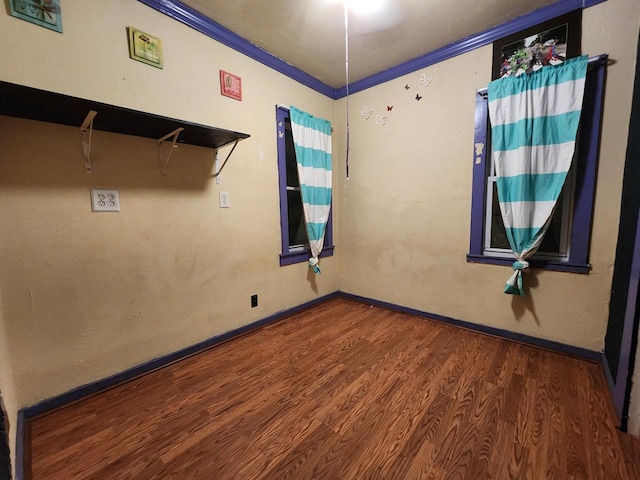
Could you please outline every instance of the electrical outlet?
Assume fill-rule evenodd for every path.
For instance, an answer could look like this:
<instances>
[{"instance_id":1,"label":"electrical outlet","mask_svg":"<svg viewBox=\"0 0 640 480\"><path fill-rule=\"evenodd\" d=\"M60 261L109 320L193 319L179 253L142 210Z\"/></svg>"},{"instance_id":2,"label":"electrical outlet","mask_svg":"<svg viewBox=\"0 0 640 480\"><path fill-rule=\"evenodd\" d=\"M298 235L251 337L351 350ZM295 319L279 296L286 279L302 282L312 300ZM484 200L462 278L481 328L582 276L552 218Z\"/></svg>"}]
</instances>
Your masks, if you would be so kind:
<instances>
[{"instance_id":1,"label":"electrical outlet","mask_svg":"<svg viewBox=\"0 0 640 480\"><path fill-rule=\"evenodd\" d=\"M229 192L219 192L219 207L222 208L230 208L230 196Z\"/></svg>"},{"instance_id":2,"label":"electrical outlet","mask_svg":"<svg viewBox=\"0 0 640 480\"><path fill-rule=\"evenodd\" d=\"M251 296L251 307L254 308L258 306L258 296L259 295L255 294Z\"/></svg>"},{"instance_id":3,"label":"electrical outlet","mask_svg":"<svg viewBox=\"0 0 640 480\"><path fill-rule=\"evenodd\" d=\"M114 212L119 212L120 210L119 193L117 189L112 189L108 190L102 189L91 189L91 194L92 212L103 212L107 211Z\"/></svg>"}]
</instances>

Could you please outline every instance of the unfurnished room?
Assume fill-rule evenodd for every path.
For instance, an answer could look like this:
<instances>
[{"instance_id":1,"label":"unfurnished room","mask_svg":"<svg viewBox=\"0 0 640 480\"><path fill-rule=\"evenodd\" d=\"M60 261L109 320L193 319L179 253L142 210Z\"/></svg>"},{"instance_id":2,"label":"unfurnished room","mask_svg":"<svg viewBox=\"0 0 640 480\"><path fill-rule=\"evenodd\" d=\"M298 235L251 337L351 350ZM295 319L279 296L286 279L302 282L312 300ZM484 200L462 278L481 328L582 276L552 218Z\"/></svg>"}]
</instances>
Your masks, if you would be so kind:
<instances>
[{"instance_id":1,"label":"unfurnished room","mask_svg":"<svg viewBox=\"0 0 640 480\"><path fill-rule=\"evenodd\" d=\"M422 479L640 479L640 2L636 0L272 0L4 0L0 22L0 480L231 479Z\"/></svg>"}]
</instances>

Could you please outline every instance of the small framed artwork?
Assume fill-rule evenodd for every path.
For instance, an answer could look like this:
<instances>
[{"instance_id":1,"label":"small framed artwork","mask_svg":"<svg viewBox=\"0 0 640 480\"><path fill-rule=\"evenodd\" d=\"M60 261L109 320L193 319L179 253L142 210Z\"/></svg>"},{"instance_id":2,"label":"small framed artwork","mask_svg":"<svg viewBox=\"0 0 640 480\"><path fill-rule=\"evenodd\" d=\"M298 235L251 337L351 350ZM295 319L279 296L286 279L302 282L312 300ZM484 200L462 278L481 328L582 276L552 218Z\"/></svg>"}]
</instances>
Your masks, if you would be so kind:
<instances>
[{"instance_id":1,"label":"small framed artwork","mask_svg":"<svg viewBox=\"0 0 640 480\"><path fill-rule=\"evenodd\" d=\"M532 72L549 65L557 65L563 63L566 59L576 57L581 54L581 30L582 10L578 9L499 40L493 43L493 54L492 79Z\"/></svg>"},{"instance_id":2,"label":"small framed artwork","mask_svg":"<svg viewBox=\"0 0 640 480\"><path fill-rule=\"evenodd\" d=\"M162 42L160 38L151 35L132 27L127 27L129 46L129 52L130 58L158 68L163 69L163 59Z\"/></svg>"},{"instance_id":3,"label":"small framed artwork","mask_svg":"<svg viewBox=\"0 0 640 480\"><path fill-rule=\"evenodd\" d=\"M43 27L62 33L62 20L59 0L9 0L10 14L15 17L22 19Z\"/></svg>"},{"instance_id":4,"label":"small framed artwork","mask_svg":"<svg viewBox=\"0 0 640 480\"><path fill-rule=\"evenodd\" d=\"M241 79L240 77L224 71L220 69L220 82L221 94L228 97L241 101L242 101L242 94Z\"/></svg>"}]
</instances>

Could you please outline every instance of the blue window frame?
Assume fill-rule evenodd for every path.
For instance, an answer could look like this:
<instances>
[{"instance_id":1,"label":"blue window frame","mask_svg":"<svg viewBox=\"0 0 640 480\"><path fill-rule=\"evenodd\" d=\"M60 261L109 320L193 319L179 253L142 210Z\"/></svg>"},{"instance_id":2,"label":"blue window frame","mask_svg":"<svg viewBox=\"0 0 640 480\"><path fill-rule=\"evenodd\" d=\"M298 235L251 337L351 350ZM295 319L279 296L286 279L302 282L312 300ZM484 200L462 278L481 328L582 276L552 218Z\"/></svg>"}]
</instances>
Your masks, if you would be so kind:
<instances>
[{"instance_id":1,"label":"blue window frame","mask_svg":"<svg viewBox=\"0 0 640 480\"><path fill-rule=\"evenodd\" d=\"M280 258L280 266L308 261L310 253L304 217L291 128L289 110L280 106L276 108L278 167L279 177L280 211L281 234L282 248ZM319 257L332 256L334 250L332 224L332 210L331 210L326 230L323 250Z\"/></svg>"},{"instance_id":2,"label":"blue window frame","mask_svg":"<svg viewBox=\"0 0 640 480\"><path fill-rule=\"evenodd\" d=\"M568 218L568 244L565 252L555 258L542 255L534 256L529 262L533 268L540 268L578 273L588 273L590 269L588 254L590 241L600 136L601 120L606 68L608 59L607 54L589 59L576 157L572 166L574 183L571 213ZM488 197L489 193L491 161L488 156L491 152L486 88L476 93L471 222L469 253L466 258L468 262L509 265L514 261L512 253L501 256L489 252L486 233L487 225L486 221Z\"/></svg>"}]
</instances>

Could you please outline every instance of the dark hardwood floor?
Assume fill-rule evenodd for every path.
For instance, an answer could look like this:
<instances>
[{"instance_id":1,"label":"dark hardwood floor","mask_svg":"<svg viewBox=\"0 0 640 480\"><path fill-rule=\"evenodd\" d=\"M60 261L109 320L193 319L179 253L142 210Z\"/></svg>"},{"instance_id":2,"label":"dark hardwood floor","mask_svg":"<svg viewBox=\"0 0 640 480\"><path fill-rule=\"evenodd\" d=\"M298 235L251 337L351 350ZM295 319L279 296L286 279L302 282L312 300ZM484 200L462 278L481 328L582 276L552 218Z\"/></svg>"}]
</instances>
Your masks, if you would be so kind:
<instances>
[{"instance_id":1,"label":"dark hardwood floor","mask_svg":"<svg viewBox=\"0 0 640 480\"><path fill-rule=\"evenodd\" d=\"M32 480L129 479L392 479L640 479L640 441L616 430L601 366L594 363L342 299L338 298L159 370L29 421Z\"/></svg>"}]
</instances>

